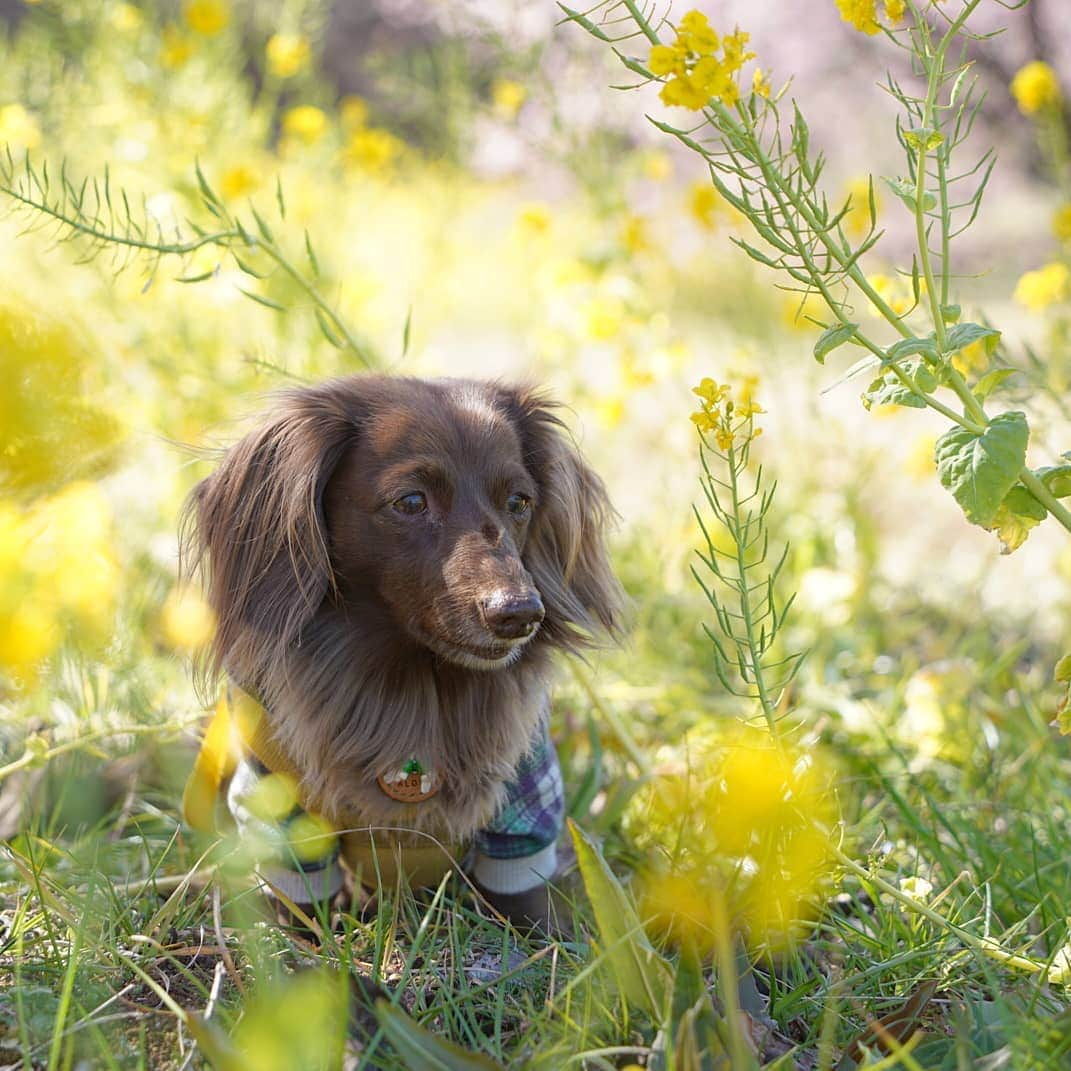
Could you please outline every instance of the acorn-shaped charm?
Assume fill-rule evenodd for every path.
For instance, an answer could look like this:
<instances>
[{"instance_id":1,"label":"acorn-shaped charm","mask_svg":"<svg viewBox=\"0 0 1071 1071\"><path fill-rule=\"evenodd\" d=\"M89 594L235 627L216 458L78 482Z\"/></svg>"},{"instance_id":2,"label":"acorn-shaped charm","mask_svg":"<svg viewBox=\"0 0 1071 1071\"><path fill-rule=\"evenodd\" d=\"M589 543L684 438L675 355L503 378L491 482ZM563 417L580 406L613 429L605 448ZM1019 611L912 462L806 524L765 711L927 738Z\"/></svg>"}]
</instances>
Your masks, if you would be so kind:
<instances>
[{"instance_id":1,"label":"acorn-shaped charm","mask_svg":"<svg viewBox=\"0 0 1071 1071\"><path fill-rule=\"evenodd\" d=\"M426 771L417 759L412 759L401 769L379 776L377 780L380 788L390 798L401 803L417 803L430 798L439 792L439 783L434 771Z\"/></svg>"}]
</instances>

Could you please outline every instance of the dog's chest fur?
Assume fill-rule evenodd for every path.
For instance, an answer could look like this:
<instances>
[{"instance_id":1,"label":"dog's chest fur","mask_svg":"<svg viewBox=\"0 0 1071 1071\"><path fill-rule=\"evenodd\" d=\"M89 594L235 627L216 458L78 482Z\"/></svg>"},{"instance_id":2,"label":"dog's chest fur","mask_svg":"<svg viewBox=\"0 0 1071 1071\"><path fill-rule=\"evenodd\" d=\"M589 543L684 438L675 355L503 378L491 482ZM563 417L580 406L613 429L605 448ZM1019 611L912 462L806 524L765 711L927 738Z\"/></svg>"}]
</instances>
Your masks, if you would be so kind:
<instances>
[{"instance_id":1,"label":"dog's chest fur","mask_svg":"<svg viewBox=\"0 0 1071 1071\"><path fill-rule=\"evenodd\" d=\"M368 656L368 638L329 612L319 616L283 665L231 666L237 680L252 680L268 711L274 736L302 774L303 803L338 824L400 826L459 841L469 838L495 815L517 764L532 743L546 711L549 655L537 644L510 668L491 673L451 666L426 651L388 662ZM438 794L420 803L399 803L387 795L377 781L416 756L441 781Z\"/></svg>"}]
</instances>

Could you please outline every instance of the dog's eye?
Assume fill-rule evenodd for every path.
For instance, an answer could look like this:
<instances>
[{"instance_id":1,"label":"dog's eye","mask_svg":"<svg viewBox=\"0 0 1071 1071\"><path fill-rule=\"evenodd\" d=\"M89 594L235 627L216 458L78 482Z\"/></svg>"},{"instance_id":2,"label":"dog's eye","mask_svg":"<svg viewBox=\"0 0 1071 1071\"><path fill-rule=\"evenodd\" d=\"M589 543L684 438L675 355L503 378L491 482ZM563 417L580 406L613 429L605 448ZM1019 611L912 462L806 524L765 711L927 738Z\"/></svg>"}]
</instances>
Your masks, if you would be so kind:
<instances>
[{"instance_id":1,"label":"dog's eye","mask_svg":"<svg viewBox=\"0 0 1071 1071\"><path fill-rule=\"evenodd\" d=\"M402 496L393 502L392 506L395 511L408 515L416 515L427 511L427 498L422 492L413 492Z\"/></svg>"},{"instance_id":2,"label":"dog's eye","mask_svg":"<svg viewBox=\"0 0 1071 1071\"><path fill-rule=\"evenodd\" d=\"M513 516L519 518L524 516L529 510L531 503L530 497L522 493L514 493L506 500L506 510Z\"/></svg>"}]
</instances>

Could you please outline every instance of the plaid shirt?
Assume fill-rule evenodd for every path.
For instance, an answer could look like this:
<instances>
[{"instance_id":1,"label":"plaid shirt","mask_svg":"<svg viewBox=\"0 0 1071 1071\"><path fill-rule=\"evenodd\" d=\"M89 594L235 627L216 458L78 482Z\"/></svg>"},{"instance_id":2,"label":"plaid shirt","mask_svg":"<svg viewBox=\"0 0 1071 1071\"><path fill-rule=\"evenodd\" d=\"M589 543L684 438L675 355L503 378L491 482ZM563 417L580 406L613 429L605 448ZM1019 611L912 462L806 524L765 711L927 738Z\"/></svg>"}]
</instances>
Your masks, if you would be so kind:
<instances>
[{"instance_id":1,"label":"plaid shirt","mask_svg":"<svg viewBox=\"0 0 1071 1071\"><path fill-rule=\"evenodd\" d=\"M237 765L226 799L241 833L259 839L272 859L258 867L263 878L294 901L305 902L329 899L343 884L339 837L304 811L294 798L283 795L283 807L264 808L265 796L278 803L278 781L285 782L287 777L273 772L250 752ZM514 779L507 785L505 801L490 824L475 835L476 878L491 887L497 881L508 885L502 891L518 891L552 877L555 864L554 845L564 826L564 789L558 760L544 717L528 751L517 764Z\"/></svg>"}]
</instances>

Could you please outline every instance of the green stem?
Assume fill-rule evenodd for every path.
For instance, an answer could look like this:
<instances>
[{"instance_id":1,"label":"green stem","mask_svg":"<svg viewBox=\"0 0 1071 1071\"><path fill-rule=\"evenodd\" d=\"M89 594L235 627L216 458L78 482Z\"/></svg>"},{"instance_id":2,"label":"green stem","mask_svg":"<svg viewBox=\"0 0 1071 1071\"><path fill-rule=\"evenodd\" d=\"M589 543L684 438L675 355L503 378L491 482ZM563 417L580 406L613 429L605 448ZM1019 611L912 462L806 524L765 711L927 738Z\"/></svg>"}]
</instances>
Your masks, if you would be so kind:
<instances>
[{"instance_id":1,"label":"green stem","mask_svg":"<svg viewBox=\"0 0 1071 1071\"><path fill-rule=\"evenodd\" d=\"M727 457L729 469L733 524L733 538L737 568L741 582L737 588L740 607L755 686L771 738L779 742L776 714L776 705L770 696L766 685L758 643L755 636L753 613L750 597L751 589L747 581L748 569L745 559L745 549L741 531L741 504L739 492L739 481L738 456L734 445L730 444Z\"/></svg>"}]
</instances>

